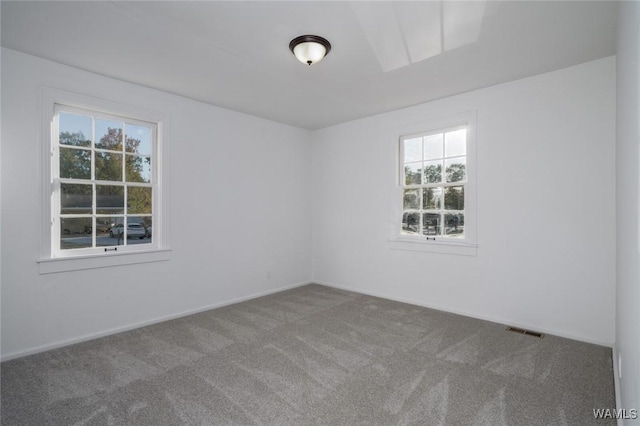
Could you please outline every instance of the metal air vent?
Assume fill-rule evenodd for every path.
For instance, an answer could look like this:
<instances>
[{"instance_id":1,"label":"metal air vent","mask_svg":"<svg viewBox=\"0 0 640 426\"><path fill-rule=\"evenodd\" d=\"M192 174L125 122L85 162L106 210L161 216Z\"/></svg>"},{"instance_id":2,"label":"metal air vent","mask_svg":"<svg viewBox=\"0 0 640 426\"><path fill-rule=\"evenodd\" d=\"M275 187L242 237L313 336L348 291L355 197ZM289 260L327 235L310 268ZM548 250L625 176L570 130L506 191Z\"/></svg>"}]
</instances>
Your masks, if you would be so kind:
<instances>
[{"instance_id":1,"label":"metal air vent","mask_svg":"<svg viewBox=\"0 0 640 426\"><path fill-rule=\"evenodd\" d=\"M540 338L544 337L544 334L524 329L515 327L508 326L510 327L507 327L507 331L509 331L523 334Z\"/></svg>"}]
</instances>

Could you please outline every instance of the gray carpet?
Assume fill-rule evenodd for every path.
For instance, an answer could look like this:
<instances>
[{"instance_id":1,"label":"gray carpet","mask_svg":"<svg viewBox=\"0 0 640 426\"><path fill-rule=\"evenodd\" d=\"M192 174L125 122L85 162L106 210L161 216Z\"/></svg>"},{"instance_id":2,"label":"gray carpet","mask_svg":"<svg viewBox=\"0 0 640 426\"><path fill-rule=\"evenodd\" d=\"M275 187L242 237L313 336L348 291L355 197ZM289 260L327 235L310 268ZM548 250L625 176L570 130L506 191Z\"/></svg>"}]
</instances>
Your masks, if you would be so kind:
<instances>
[{"instance_id":1,"label":"gray carpet","mask_svg":"<svg viewBox=\"0 0 640 426\"><path fill-rule=\"evenodd\" d=\"M615 408L611 349L551 336L539 338L508 332L502 325L321 286L311 285L195 315L3 363L1 367L2 425L163 425L340 424L503 425L563 425L616 424L593 418L593 408Z\"/></svg>"}]
</instances>

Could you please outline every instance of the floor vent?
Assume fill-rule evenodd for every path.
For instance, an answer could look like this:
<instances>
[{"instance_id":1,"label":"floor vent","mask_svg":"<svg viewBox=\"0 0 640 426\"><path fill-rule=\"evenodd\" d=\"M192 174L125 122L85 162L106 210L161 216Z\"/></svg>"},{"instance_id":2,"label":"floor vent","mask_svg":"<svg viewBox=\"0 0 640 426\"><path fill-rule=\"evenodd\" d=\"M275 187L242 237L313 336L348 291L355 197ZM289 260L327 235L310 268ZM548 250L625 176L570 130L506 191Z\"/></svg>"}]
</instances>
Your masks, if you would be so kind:
<instances>
[{"instance_id":1,"label":"floor vent","mask_svg":"<svg viewBox=\"0 0 640 426\"><path fill-rule=\"evenodd\" d=\"M540 333L520 328L510 326L506 329L509 331L523 334L540 338L544 337L544 335Z\"/></svg>"}]
</instances>

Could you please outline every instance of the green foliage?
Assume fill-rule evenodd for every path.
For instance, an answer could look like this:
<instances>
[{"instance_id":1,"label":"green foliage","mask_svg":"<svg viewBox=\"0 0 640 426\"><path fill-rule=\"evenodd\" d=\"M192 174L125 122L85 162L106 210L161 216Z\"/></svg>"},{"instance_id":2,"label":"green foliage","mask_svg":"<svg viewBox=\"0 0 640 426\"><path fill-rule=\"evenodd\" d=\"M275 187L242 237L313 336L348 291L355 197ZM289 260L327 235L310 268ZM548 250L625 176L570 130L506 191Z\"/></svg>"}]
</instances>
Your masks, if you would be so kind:
<instances>
[{"instance_id":1,"label":"green foliage","mask_svg":"<svg viewBox=\"0 0 640 426\"><path fill-rule=\"evenodd\" d=\"M94 152L95 179L101 181L121 182L124 186L124 182L149 182L144 176L144 165L146 157L122 153L123 131L118 128L109 128L96 144L96 149L109 151L93 151L86 149L77 149L71 147L90 147L91 143L81 132L61 132L59 136L59 143L70 147L61 147L59 151L60 169L60 177L91 180L91 156ZM128 187L127 205L130 213L143 214L151 214L152 188ZM100 185L100 196L122 196L124 187L116 185ZM136 153L141 140L127 137L125 143L127 153ZM125 161L124 177L122 167L123 157ZM83 185L86 189L92 187Z\"/></svg>"},{"instance_id":2,"label":"green foliage","mask_svg":"<svg viewBox=\"0 0 640 426\"><path fill-rule=\"evenodd\" d=\"M441 203L441 197L442 191L440 187L436 188L427 188L423 189L423 209L428 210L433 210L440 209Z\"/></svg>"},{"instance_id":3,"label":"green foliage","mask_svg":"<svg viewBox=\"0 0 640 426\"><path fill-rule=\"evenodd\" d=\"M425 183L437 183L442 181L442 164L430 164L425 167Z\"/></svg>"},{"instance_id":4,"label":"green foliage","mask_svg":"<svg viewBox=\"0 0 640 426\"><path fill-rule=\"evenodd\" d=\"M70 133L72 132L61 132L59 136L59 143L72 146L80 146L89 147L91 144L91 140L86 139L82 132Z\"/></svg>"},{"instance_id":5,"label":"green foliage","mask_svg":"<svg viewBox=\"0 0 640 426\"><path fill-rule=\"evenodd\" d=\"M108 128L107 134L101 137L99 141L96 142L96 148L121 152L122 150L122 144L123 134L122 129L118 128Z\"/></svg>"},{"instance_id":6,"label":"green foliage","mask_svg":"<svg viewBox=\"0 0 640 426\"><path fill-rule=\"evenodd\" d=\"M91 179L91 151L88 150L60 147L60 177L64 178Z\"/></svg>"},{"instance_id":7,"label":"green foliage","mask_svg":"<svg viewBox=\"0 0 640 426\"><path fill-rule=\"evenodd\" d=\"M404 191L404 201L403 203L404 209L419 209L419 189L409 189Z\"/></svg>"},{"instance_id":8,"label":"green foliage","mask_svg":"<svg viewBox=\"0 0 640 426\"><path fill-rule=\"evenodd\" d=\"M453 187L446 187L444 196L445 198L445 210L464 210L464 186L455 186Z\"/></svg>"},{"instance_id":9,"label":"green foliage","mask_svg":"<svg viewBox=\"0 0 640 426\"><path fill-rule=\"evenodd\" d=\"M95 152L95 176L96 180L123 182L122 169L122 154L118 154L107 152Z\"/></svg>"},{"instance_id":10,"label":"green foliage","mask_svg":"<svg viewBox=\"0 0 640 426\"><path fill-rule=\"evenodd\" d=\"M144 168L144 162L146 161L146 157L137 156L133 155L125 155L125 177L127 182L148 182L148 180L144 178L143 174Z\"/></svg>"},{"instance_id":11,"label":"green foliage","mask_svg":"<svg viewBox=\"0 0 640 426\"><path fill-rule=\"evenodd\" d=\"M127 204L129 214L148 214L152 213L152 193L151 188L141 187L128 187L128 199Z\"/></svg>"},{"instance_id":12,"label":"green foliage","mask_svg":"<svg viewBox=\"0 0 640 426\"><path fill-rule=\"evenodd\" d=\"M466 165L462 163L455 163L449 165L446 170L447 182L460 182L466 180Z\"/></svg>"},{"instance_id":13,"label":"green foliage","mask_svg":"<svg viewBox=\"0 0 640 426\"><path fill-rule=\"evenodd\" d=\"M417 184L421 184L421 178L422 170L420 169L413 171L410 166L405 166L405 184L408 185Z\"/></svg>"}]
</instances>

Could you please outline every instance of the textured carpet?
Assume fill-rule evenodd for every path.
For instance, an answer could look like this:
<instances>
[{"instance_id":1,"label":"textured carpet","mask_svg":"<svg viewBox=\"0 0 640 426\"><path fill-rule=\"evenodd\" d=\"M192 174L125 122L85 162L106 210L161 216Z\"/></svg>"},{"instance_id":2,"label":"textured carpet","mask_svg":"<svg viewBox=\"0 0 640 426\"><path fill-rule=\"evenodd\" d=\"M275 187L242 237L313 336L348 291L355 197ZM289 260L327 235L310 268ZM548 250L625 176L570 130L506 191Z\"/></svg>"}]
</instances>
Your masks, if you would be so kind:
<instances>
[{"instance_id":1,"label":"textured carpet","mask_svg":"<svg viewBox=\"0 0 640 426\"><path fill-rule=\"evenodd\" d=\"M616 423L594 419L593 408L615 408L611 349L552 336L538 338L505 331L505 326L429 309L315 285L303 287L171 321L3 363L1 367L2 425L121 425L338 424L507 425L579 425Z\"/></svg>"}]
</instances>

